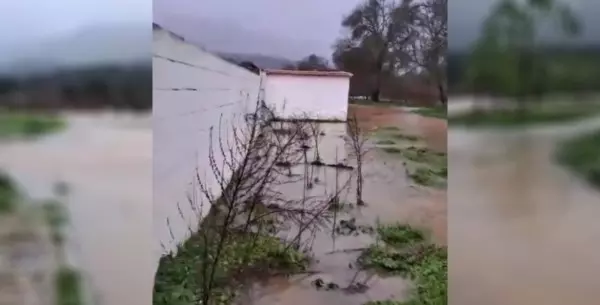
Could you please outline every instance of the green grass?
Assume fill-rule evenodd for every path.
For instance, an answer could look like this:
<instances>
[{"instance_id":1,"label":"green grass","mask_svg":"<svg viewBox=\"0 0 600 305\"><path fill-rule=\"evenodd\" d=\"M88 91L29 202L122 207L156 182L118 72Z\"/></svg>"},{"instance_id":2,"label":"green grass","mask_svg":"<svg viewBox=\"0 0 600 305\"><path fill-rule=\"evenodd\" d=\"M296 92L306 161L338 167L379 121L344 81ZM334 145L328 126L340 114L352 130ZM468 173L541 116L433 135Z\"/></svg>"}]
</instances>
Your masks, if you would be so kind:
<instances>
[{"instance_id":1,"label":"green grass","mask_svg":"<svg viewBox=\"0 0 600 305\"><path fill-rule=\"evenodd\" d=\"M297 272L305 269L308 263L308 258L299 252L292 249L286 249L279 239L266 235L260 235L256 238L252 238L249 234L233 234L227 238L215 269L214 288L211 292L211 304L230 304L235 297L238 289L247 279L264 276L274 272L287 273ZM201 286L203 277L202 270L212 270L212 268L201 268L206 265L212 266L216 255L215 244L207 243L201 235L197 234L191 238L180 247L176 256L165 256L161 258L155 280L154 293L154 305L196 305L202 298L202 291ZM212 241L219 240L212 237ZM209 253L208 257L203 253Z\"/></svg>"},{"instance_id":2,"label":"green grass","mask_svg":"<svg viewBox=\"0 0 600 305\"><path fill-rule=\"evenodd\" d=\"M410 298L406 301L389 300L373 301L364 304L367 305L447 305L447 252L446 248L434 245L425 241L425 233L405 225L395 224L378 228L380 243L373 245L359 256L359 263L363 268L372 269L384 275L396 275L405 276L413 280L415 285L411 292Z\"/></svg>"},{"instance_id":3,"label":"green grass","mask_svg":"<svg viewBox=\"0 0 600 305\"><path fill-rule=\"evenodd\" d=\"M56 305L84 305L81 285L81 281L79 273L77 271L64 267L59 269L56 275Z\"/></svg>"},{"instance_id":4,"label":"green grass","mask_svg":"<svg viewBox=\"0 0 600 305\"><path fill-rule=\"evenodd\" d=\"M600 131L597 131L591 134L574 138L566 141L560 145L556 154L557 160L577 174L581 176L595 186L600 187Z\"/></svg>"},{"instance_id":5,"label":"green grass","mask_svg":"<svg viewBox=\"0 0 600 305\"><path fill-rule=\"evenodd\" d=\"M414 110L412 112L423 116L436 118L445 119L447 118L447 108L445 107L431 107L427 108L422 108Z\"/></svg>"},{"instance_id":6,"label":"green grass","mask_svg":"<svg viewBox=\"0 0 600 305\"><path fill-rule=\"evenodd\" d=\"M398 140L414 142L419 140L419 137L418 137L414 135L396 134L393 134L389 136L391 137Z\"/></svg>"},{"instance_id":7,"label":"green grass","mask_svg":"<svg viewBox=\"0 0 600 305\"><path fill-rule=\"evenodd\" d=\"M472 111L450 116L449 121L450 125L472 127L479 126L504 127L520 127L539 124L563 123L575 121L596 115L600 115L600 106L596 104L584 104L574 105L572 104L566 105L562 103L547 104L543 107L530 107L524 111L519 111L508 109L486 110Z\"/></svg>"},{"instance_id":8,"label":"green grass","mask_svg":"<svg viewBox=\"0 0 600 305\"><path fill-rule=\"evenodd\" d=\"M7 173L0 171L0 214L9 213L13 211L16 205L19 200L20 195L17 189L16 185L12 179Z\"/></svg>"},{"instance_id":9,"label":"green grass","mask_svg":"<svg viewBox=\"0 0 600 305\"><path fill-rule=\"evenodd\" d=\"M31 137L38 136L43 134L57 131L64 127L65 123L63 120L56 116L45 114L13 113L11 112L0 113L0 137Z\"/></svg>"},{"instance_id":10,"label":"green grass","mask_svg":"<svg viewBox=\"0 0 600 305\"><path fill-rule=\"evenodd\" d=\"M405 245L409 245L416 242L421 242L425 240L425 236L422 231L414 229L410 226L399 224L394 225L390 225L380 226L377 229L378 234L382 241L389 245L400 247Z\"/></svg>"}]
</instances>

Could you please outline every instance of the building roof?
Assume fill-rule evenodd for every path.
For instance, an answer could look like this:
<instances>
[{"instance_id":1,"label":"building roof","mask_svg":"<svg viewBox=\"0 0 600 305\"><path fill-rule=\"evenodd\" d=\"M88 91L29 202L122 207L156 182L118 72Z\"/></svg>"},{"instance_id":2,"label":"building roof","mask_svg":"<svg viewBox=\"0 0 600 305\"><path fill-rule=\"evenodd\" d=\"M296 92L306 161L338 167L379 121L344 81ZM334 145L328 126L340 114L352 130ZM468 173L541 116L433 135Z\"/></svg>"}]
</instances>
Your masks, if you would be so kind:
<instances>
[{"instance_id":1,"label":"building roof","mask_svg":"<svg viewBox=\"0 0 600 305\"><path fill-rule=\"evenodd\" d=\"M354 74L348 72L342 71L313 71L291 70L264 69L264 70L267 75L279 75L302 76L309 76L330 77L350 77Z\"/></svg>"}]
</instances>

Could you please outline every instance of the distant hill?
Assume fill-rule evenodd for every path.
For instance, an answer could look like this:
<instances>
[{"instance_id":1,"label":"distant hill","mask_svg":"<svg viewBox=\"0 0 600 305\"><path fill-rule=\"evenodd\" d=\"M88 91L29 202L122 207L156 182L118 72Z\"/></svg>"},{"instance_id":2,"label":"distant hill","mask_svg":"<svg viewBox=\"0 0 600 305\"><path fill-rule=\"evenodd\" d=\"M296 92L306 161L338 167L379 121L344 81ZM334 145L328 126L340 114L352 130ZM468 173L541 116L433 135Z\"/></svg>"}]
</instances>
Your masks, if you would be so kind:
<instances>
[{"instance_id":1,"label":"distant hill","mask_svg":"<svg viewBox=\"0 0 600 305\"><path fill-rule=\"evenodd\" d=\"M217 52L216 54L224 59L234 63L239 64L242 62L247 61L254 63L257 66L262 69L280 69L284 67L295 63L287 58L256 54L229 53L225 52Z\"/></svg>"},{"instance_id":2,"label":"distant hill","mask_svg":"<svg viewBox=\"0 0 600 305\"><path fill-rule=\"evenodd\" d=\"M113 25L84 28L67 36L49 38L33 45L27 45L14 48L5 52L0 61L0 74L33 74L41 72L49 72L56 69L72 68L91 65L91 66L146 62L151 63L151 54L152 38L149 26L129 25Z\"/></svg>"}]
</instances>

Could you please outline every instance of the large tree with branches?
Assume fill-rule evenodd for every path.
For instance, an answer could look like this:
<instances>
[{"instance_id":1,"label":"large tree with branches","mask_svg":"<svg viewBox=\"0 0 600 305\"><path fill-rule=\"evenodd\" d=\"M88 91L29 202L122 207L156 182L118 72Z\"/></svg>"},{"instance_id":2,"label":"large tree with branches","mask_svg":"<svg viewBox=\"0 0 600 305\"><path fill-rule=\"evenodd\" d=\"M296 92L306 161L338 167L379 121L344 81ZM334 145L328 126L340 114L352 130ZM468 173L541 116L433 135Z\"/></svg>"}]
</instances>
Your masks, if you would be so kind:
<instances>
[{"instance_id":1,"label":"large tree with branches","mask_svg":"<svg viewBox=\"0 0 600 305\"><path fill-rule=\"evenodd\" d=\"M418 70L419 74L425 74L428 80L432 82L437 89L440 102L443 106L447 104L446 52L447 50L447 10L448 0L426 0L419 3L415 10L414 16L416 29L410 43L404 43L398 46L399 58L404 59L400 62L405 69L414 70Z\"/></svg>"},{"instance_id":2,"label":"large tree with branches","mask_svg":"<svg viewBox=\"0 0 600 305\"><path fill-rule=\"evenodd\" d=\"M385 73L393 73L396 66L396 50L408 43L417 32L416 26L417 14L420 5L410 0L397 1L393 0L367 0L354 8L352 12L343 19L342 26L349 31L349 36L336 45L336 50L334 54L334 61L340 57L340 53L349 52L359 49L364 57L364 63L368 63L368 72L374 78L370 94L372 100L379 101L381 92L382 80Z\"/></svg>"}]
</instances>

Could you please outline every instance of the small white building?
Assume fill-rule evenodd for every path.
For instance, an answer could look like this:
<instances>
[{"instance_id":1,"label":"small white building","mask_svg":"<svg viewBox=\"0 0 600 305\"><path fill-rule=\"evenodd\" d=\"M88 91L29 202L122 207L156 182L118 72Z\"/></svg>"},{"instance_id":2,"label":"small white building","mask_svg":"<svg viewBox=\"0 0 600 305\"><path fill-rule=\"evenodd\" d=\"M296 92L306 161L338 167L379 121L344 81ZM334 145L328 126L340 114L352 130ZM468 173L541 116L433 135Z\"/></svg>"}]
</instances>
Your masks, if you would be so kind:
<instances>
[{"instance_id":1,"label":"small white building","mask_svg":"<svg viewBox=\"0 0 600 305\"><path fill-rule=\"evenodd\" d=\"M343 121L347 119L350 78L353 74L342 71L308 71L286 70L265 70L264 98L267 105L275 108L279 117L287 119L298 117L325 120L339 120Z\"/></svg>"}]
</instances>

